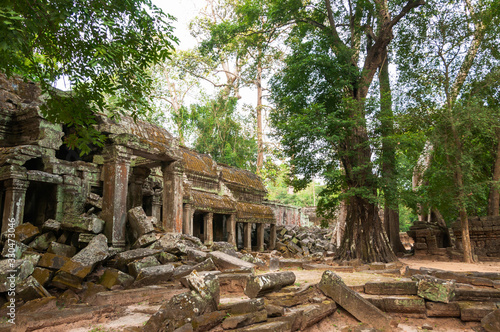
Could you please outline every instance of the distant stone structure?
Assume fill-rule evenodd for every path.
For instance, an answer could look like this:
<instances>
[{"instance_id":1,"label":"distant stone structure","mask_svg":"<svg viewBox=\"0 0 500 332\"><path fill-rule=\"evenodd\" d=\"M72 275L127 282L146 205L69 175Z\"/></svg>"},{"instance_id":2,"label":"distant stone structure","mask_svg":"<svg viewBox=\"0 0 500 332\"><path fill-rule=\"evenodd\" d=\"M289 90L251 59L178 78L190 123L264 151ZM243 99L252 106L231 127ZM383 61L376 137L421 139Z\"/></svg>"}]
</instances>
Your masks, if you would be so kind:
<instances>
[{"instance_id":1,"label":"distant stone structure","mask_svg":"<svg viewBox=\"0 0 500 332\"><path fill-rule=\"evenodd\" d=\"M276 236L276 220L272 204L264 204L266 190L260 178L251 172L216 163L209 155L200 154L178 145L178 140L163 128L124 116L118 123L98 113L96 128L106 136L105 147L92 147L92 153L83 157L63 144L64 136L70 132L65 126L52 123L44 119L40 112L41 100L38 86L18 78L10 79L0 75L0 214L2 218L2 233L6 231L9 220L14 219L16 224L27 222L40 227L47 219L62 220L70 216L78 215L92 208L105 222L104 232L113 247L122 248L127 245L127 213L131 208L142 206L147 215L155 217L158 225L168 232L189 234L199 237L206 245L216 241L226 241L247 249L274 248ZM270 235L264 244L264 230L267 226Z\"/></svg>"}]
</instances>

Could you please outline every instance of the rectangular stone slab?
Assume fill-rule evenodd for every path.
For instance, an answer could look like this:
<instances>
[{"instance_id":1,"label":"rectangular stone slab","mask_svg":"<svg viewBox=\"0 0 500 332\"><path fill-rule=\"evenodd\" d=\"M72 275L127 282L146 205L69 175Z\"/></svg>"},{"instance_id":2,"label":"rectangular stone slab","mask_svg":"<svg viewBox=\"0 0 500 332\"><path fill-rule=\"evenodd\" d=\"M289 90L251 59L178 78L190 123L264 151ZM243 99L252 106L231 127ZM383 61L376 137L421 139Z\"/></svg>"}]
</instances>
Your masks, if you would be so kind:
<instances>
[{"instance_id":1,"label":"rectangular stone slab","mask_svg":"<svg viewBox=\"0 0 500 332\"><path fill-rule=\"evenodd\" d=\"M391 323L391 317L386 314L365 299L359 294L355 292L346 286L341 278L332 271L325 271L319 284L318 285L319 289L327 296L334 300L337 304L341 306L357 319L364 323L366 323L377 328L383 328L388 331L392 330Z\"/></svg>"},{"instance_id":2,"label":"rectangular stone slab","mask_svg":"<svg viewBox=\"0 0 500 332\"><path fill-rule=\"evenodd\" d=\"M421 314L425 316L426 312L425 300L417 296L407 295L382 296L378 295L364 295L363 297L371 303L381 310L385 312L407 314Z\"/></svg>"},{"instance_id":3,"label":"rectangular stone slab","mask_svg":"<svg viewBox=\"0 0 500 332\"><path fill-rule=\"evenodd\" d=\"M364 287L365 294L382 295L417 295L417 283L414 281L392 281L390 282L367 282Z\"/></svg>"},{"instance_id":4,"label":"rectangular stone slab","mask_svg":"<svg viewBox=\"0 0 500 332\"><path fill-rule=\"evenodd\" d=\"M217 267L222 271L233 269L249 269L253 270L255 268L255 264L250 263L242 260L238 258L224 253L219 251L209 252L209 257L211 257Z\"/></svg>"},{"instance_id":5,"label":"rectangular stone slab","mask_svg":"<svg viewBox=\"0 0 500 332\"><path fill-rule=\"evenodd\" d=\"M444 303L434 302L426 302L427 316L430 317L460 317L460 308L457 302Z\"/></svg>"}]
</instances>

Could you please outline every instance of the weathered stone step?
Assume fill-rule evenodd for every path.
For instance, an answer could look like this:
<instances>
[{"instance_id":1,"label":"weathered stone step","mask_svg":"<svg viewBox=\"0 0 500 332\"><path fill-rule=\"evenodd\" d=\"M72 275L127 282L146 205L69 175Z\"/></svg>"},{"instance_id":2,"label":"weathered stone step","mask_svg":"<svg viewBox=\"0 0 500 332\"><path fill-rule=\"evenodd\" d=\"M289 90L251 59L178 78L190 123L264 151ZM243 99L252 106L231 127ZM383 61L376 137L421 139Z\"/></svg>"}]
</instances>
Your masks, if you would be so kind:
<instances>
[{"instance_id":1,"label":"weathered stone step","mask_svg":"<svg viewBox=\"0 0 500 332\"><path fill-rule=\"evenodd\" d=\"M482 288L469 288L457 287L455 290L455 294L454 301L481 301L500 302L500 289Z\"/></svg>"},{"instance_id":2,"label":"weathered stone step","mask_svg":"<svg viewBox=\"0 0 500 332\"><path fill-rule=\"evenodd\" d=\"M91 304L98 306L110 305L123 306L147 301L150 303L158 303L162 301L170 299L173 295L179 294L187 290L184 288L169 286L171 287L159 286L148 286L146 287L133 289L112 291L97 293L94 302Z\"/></svg>"},{"instance_id":3,"label":"weathered stone step","mask_svg":"<svg viewBox=\"0 0 500 332\"><path fill-rule=\"evenodd\" d=\"M475 302L461 301L463 302L458 302L460 309L461 314L460 317L462 321L479 321L487 315L497 309L496 303L488 302Z\"/></svg>"},{"instance_id":4,"label":"weathered stone step","mask_svg":"<svg viewBox=\"0 0 500 332\"><path fill-rule=\"evenodd\" d=\"M417 282L409 280L403 281L377 282L367 282L364 286L364 291L366 294L379 295L417 295Z\"/></svg>"},{"instance_id":5,"label":"weathered stone step","mask_svg":"<svg viewBox=\"0 0 500 332\"><path fill-rule=\"evenodd\" d=\"M426 314L426 307L424 299L417 296L409 295L399 295L389 296L373 295L363 294L362 296L378 308L383 311L389 313L412 314L417 314L425 318Z\"/></svg>"}]
</instances>

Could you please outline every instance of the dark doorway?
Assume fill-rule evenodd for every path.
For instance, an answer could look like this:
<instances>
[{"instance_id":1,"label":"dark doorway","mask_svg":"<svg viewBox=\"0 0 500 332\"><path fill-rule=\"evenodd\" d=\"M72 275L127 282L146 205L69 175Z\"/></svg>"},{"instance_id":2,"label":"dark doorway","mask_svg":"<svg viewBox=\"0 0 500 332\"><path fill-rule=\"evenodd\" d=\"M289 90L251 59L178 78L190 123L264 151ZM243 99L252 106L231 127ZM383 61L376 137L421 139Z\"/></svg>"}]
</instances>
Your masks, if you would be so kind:
<instances>
[{"instance_id":1,"label":"dark doorway","mask_svg":"<svg viewBox=\"0 0 500 332\"><path fill-rule=\"evenodd\" d=\"M36 226L42 225L47 219L55 219L56 215L57 199L57 185L48 183L37 182L31 181L26 193L26 197L23 222L29 222Z\"/></svg>"},{"instance_id":2,"label":"dark doorway","mask_svg":"<svg viewBox=\"0 0 500 332\"><path fill-rule=\"evenodd\" d=\"M213 231L214 241L218 242L219 241L223 241L227 242L228 236L227 238L227 233L226 224L227 216L226 215L218 214L214 214L213 219Z\"/></svg>"},{"instance_id":3,"label":"dark doorway","mask_svg":"<svg viewBox=\"0 0 500 332\"><path fill-rule=\"evenodd\" d=\"M197 212L195 212L193 218L193 236L198 237L203 243L204 239L204 222L203 213Z\"/></svg>"}]
</instances>

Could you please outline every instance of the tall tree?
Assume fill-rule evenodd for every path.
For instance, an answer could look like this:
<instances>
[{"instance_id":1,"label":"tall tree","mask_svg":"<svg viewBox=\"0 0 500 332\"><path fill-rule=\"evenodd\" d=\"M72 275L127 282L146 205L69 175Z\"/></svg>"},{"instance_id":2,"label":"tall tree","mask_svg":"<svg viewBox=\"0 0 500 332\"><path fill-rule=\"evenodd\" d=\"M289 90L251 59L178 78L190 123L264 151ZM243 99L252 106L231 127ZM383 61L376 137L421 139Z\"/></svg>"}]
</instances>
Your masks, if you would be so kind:
<instances>
[{"instance_id":1,"label":"tall tree","mask_svg":"<svg viewBox=\"0 0 500 332\"><path fill-rule=\"evenodd\" d=\"M372 155L367 118L370 110L367 103L368 92L377 71L383 63L387 48L393 38L393 27L413 9L421 5L424 1L393 2L390 9L386 1L340 3L327 0L303 3L298 1L273 1L268 14L284 25L294 24L294 28L287 41L291 51L285 62L285 68L274 80L273 88L277 110L271 115L277 134L281 136L285 151L293 160L295 174L299 175L297 185L304 185L315 174L320 174L328 179L329 184L323 193L328 196L336 188L344 188L347 201L347 221L341 247L338 252L339 258L348 260L358 258L365 262L378 261L391 261L396 259L390 245L378 214L377 191L379 184L372 165ZM339 162L344 171L338 171Z\"/></svg>"},{"instance_id":2,"label":"tall tree","mask_svg":"<svg viewBox=\"0 0 500 332\"><path fill-rule=\"evenodd\" d=\"M488 31L495 26L495 2L486 0L473 3L469 0L464 0L462 8L446 1L437 1L426 7L426 16L432 19L423 21L421 17L412 18L412 24L401 28L400 35L406 44L400 48L400 62L404 71L404 77L417 82L416 95L410 90L409 97L417 97L411 101L430 110L434 131L431 131L435 140L431 142L436 152L437 144L444 155L447 168L452 176L454 185L454 199L461 220L464 255L464 261L469 262L473 260L469 234L467 204L469 194L467 190L465 167L466 162L464 144L464 134L459 130L464 127L463 109L460 99L464 85L470 80L471 70L481 77L481 62L490 62L484 56L478 61L482 43ZM422 98L422 87L434 87L428 96ZM431 162L438 162L435 157Z\"/></svg>"},{"instance_id":3,"label":"tall tree","mask_svg":"<svg viewBox=\"0 0 500 332\"><path fill-rule=\"evenodd\" d=\"M108 114L116 114L125 109L137 115L149 108L147 97L151 83L151 79L147 70L148 66L167 58L172 49L172 44L175 40L170 23L171 17L165 14L148 0L119 1L79 0L5 0L0 5L0 70L10 75L17 74L39 82L43 91L50 96L45 114L48 119L74 126L81 138L71 140L72 145L78 147L83 152L88 151L87 143L103 138L93 129L94 112L103 111L107 108L107 95L118 96L118 107L114 110L108 110ZM71 92L63 95L56 93L51 86L55 81L62 78L69 80Z\"/></svg>"}]
</instances>

